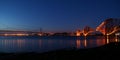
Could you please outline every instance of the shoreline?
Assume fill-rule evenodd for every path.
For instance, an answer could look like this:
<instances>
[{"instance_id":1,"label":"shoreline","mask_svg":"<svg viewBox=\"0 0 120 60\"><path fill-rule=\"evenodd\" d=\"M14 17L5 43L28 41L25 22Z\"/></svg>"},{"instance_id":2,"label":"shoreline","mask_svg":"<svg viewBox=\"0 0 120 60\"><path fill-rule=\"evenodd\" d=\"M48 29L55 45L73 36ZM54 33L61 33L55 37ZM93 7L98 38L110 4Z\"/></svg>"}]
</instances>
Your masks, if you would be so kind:
<instances>
[{"instance_id":1,"label":"shoreline","mask_svg":"<svg viewBox=\"0 0 120 60\"><path fill-rule=\"evenodd\" d=\"M68 50L59 50L53 51L42 53L33 53L35 52L27 53L0 53L0 60L41 60L39 59L46 60L76 60L85 59L89 59L100 60L111 59L115 60L116 59L120 59L119 57L120 55L120 42L113 42L115 43L110 43L106 45L98 47L85 49L77 49L79 50L74 49Z\"/></svg>"}]
</instances>

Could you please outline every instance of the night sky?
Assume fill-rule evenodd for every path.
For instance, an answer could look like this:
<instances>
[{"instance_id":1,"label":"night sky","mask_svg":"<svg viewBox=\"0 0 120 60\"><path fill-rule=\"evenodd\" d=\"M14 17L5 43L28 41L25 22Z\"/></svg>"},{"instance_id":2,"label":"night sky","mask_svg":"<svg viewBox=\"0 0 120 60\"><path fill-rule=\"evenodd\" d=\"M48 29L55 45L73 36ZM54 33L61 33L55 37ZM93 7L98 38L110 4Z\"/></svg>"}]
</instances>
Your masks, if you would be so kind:
<instances>
[{"instance_id":1,"label":"night sky","mask_svg":"<svg viewBox=\"0 0 120 60\"><path fill-rule=\"evenodd\" d=\"M82 30L85 26L89 26L93 28L95 28L103 21L108 18L120 18L120 0L0 0L0 29L3 30L24 30L35 31L41 29L46 32L58 32L71 31L75 31L76 29L80 29Z\"/></svg>"}]
</instances>

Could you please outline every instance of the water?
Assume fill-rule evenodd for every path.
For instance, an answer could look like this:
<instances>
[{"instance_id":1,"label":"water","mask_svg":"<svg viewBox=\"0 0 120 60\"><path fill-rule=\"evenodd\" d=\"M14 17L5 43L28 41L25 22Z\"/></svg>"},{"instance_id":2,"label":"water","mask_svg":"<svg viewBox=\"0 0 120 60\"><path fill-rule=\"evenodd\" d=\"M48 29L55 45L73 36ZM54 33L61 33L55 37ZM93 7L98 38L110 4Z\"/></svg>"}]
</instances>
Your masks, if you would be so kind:
<instances>
[{"instance_id":1,"label":"water","mask_svg":"<svg viewBox=\"0 0 120 60\"><path fill-rule=\"evenodd\" d=\"M74 48L79 49L83 49L97 47L107 44L111 41L117 41L117 39L111 39L113 40L106 39L103 37L86 37L88 38L80 37L61 37L63 36L59 37L2 37L1 35L0 40L0 52L10 53L23 52L45 52L57 50L62 49L70 49Z\"/></svg>"}]
</instances>

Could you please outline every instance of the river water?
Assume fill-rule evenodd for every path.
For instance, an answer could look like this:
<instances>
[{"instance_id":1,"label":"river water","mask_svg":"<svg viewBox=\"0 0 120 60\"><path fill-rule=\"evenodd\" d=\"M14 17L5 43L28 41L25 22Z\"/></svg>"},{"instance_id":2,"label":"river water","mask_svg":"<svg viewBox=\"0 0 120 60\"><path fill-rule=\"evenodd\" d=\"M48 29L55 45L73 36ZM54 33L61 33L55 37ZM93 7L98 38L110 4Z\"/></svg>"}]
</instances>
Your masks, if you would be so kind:
<instances>
[{"instance_id":1,"label":"river water","mask_svg":"<svg viewBox=\"0 0 120 60\"><path fill-rule=\"evenodd\" d=\"M56 50L65 49L74 49L72 48L77 49L84 49L97 47L102 46L111 42L116 42L120 39L116 38L112 39L108 39L103 36L91 37L85 37L87 38L83 37L72 37L66 36L68 37L62 36L46 37L36 37L38 36L30 37L32 36L28 37L30 36L26 37L9 37L1 36L0 39L0 52L10 53L23 52L40 52L38 53L52 51Z\"/></svg>"}]
</instances>

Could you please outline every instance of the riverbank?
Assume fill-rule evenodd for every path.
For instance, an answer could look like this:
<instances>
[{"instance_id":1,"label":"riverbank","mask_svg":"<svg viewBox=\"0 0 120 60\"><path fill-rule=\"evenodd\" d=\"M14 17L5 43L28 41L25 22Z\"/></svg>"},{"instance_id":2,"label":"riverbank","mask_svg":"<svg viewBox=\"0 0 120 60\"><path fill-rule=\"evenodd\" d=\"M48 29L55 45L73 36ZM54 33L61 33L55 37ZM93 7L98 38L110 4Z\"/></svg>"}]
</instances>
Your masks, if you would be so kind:
<instances>
[{"instance_id":1,"label":"riverbank","mask_svg":"<svg viewBox=\"0 0 120 60\"><path fill-rule=\"evenodd\" d=\"M68 50L62 50L54 51L43 53L0 53L0 60L79 60L83 59L96 60L103 60L110 59L114 60L117 59L119 60L120 58L120 43L109 43L109 44L99 47L86 49L82 49L78 50L74 49Z\"/></svg>"}]
</instances>

